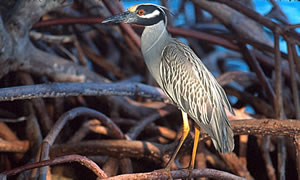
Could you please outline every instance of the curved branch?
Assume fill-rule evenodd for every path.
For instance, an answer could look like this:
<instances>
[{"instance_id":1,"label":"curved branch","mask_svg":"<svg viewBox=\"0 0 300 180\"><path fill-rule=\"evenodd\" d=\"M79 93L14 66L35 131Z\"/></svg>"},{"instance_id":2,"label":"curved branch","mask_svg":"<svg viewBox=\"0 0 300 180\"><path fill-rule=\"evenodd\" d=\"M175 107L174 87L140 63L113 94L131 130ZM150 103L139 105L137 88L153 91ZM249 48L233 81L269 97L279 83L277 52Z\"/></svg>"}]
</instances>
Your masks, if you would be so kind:
<instances>
[{"instance_id":1,"label":"curved branch","mask_svg":"<svg viewBox=\"0 0 300 180\"><path fill-rule=\"evenodd\" d=\"M66 156L58 157L52 160L47 160L30 164L29 164L12 169L8 171L6 171L0 174L0 178L4 178L3 177L15 175L24 171L32 169L46 166L72 162L77 162L86 167L92 171L100 178L107 178L107 176L103 170L101 170L97 164L87 158L83 156L77 155L70 155Z\"/></svg>"},{"instance_id":2,"label":"curved branch","mask_svg":"<svg viewBox=\"0 0 300 180\"><path fill-rule=\"evenodd\" d=\"M49 155L50 147L54 142L57 136L60 132L69 119L70 120L82 115L99 119L102 123L108 127L112 133L116 138L125 139L127 139L119 128L113 121L103 114L95 110L83 107L79 107L71 110L63 114L55 124L50 131L46 137L45 137L41 146L41 151L40 160L47 160ZM47 167L43 167L41 171L39 172L42 174L46 174L46 171Z\"/></svg>"}]
</instances>

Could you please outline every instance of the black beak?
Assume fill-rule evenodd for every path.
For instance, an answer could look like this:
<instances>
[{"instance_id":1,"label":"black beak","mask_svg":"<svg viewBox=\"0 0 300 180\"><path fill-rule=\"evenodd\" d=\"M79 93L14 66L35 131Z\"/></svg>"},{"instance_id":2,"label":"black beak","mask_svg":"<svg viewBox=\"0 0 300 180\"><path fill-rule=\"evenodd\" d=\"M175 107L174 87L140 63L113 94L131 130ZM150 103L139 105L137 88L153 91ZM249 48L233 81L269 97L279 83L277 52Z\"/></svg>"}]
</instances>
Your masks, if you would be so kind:
<instances>
[{"instance_id":1,"label":"black beak","mask_svg":"<svg viewBox=\"0 0 300 180\"><path fill-rule=\"evenodd\" d=\"M127 11L125 12L124 12L120 14L113 16L109 17L102 21L102 23L133 23L136 19L136 14L128 11Z\"/></svg>"}]
</instances>

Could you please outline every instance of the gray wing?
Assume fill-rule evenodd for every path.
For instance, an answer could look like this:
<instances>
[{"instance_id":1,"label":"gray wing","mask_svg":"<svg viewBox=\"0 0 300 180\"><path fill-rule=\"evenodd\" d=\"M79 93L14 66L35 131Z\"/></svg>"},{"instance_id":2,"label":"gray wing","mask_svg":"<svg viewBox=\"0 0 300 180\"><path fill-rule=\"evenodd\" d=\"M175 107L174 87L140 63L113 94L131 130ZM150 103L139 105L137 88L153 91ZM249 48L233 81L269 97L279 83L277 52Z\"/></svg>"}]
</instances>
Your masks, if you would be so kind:
<instances>
[{"instance_id":1,"label":"gray wing","mask_svg":"<svg viewBox=\"0 0 300 180\"><path fill-rule=\"evenodd\" d=\"M233 112L233 111L224 91L213 76L207 69L201 61L189 47L180 41L172 39L164 49L162 53L162 58L160 66L160 75L162 82L162 88L172 101L182 110L189 114L189 115L198 125L206 130L212 138L216 149L222 152L228 152L232 151L234 147L233 138L233 133L229 124L227 118L224 108L225 106L229 111Z\"/></svg>"}]
</instances>

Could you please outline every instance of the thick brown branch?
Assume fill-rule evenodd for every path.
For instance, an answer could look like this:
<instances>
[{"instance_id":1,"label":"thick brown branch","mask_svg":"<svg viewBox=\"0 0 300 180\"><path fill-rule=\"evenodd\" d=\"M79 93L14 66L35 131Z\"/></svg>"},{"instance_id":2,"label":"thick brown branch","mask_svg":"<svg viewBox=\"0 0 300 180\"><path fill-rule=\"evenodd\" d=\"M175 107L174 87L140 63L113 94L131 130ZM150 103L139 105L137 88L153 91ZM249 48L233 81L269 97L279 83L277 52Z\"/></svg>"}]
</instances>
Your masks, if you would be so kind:
<instances>
[{"instance_id":1,"label":"thick brown branch","mask_svg":"<svg viewBox=\"0 0 300 180\"><path fill-rule=\"evenodd\" d=\"M265 119L252 119L248 120L238 120L230 121L231 124L234 131L237 136L237 134L262 135L285 136L290 136L292 137L300 134L300 121L298 120L285 120Z\"/></svg>"},{"instance_id":2,"label":"thick brown branch","mask_svg":"<svg viewBox=\"0 0 300 180\"><path fill-rule=\"evenodd\" d=\"M162 180L166 180L170 179L170 175L173 179L177 179L196 178L205 177L214 179L233 180L243 180L244 178L235 175L222 171L212 169L204 168L202 169L195 169L190 172L189 170L183 170L185 169L173 171L172 170L169 174L166 170L162 170L154 171L149 173L145 173L127 174L117 176L108 178L108 180L131 179L141 180L143 179Z\"/></svg>"},{"instance_id":3,"label":"thick brown branch","mask_svg":"<svg viewBox=\"0 0 300 180\"><path fill-rule=\"evenodd\" d=\"M58 97L77 96L81 95L88 96L100 96L104 95L117 96L137 96L149 98L160 101L167 100L166 96L161 92L159 88L155 88L151 86L139 83L54 83L52 84L31 85L15 87L5 88L0 88L0 101L11 101L19 99L30 99L42 97Z\"/></svg>"},{"instance_id":4,"label":"thick brown branch","mask_svg":"<svg viewBox=\"0 0 300 180\"><path fill-rule=\"evenodd\" d=\"M140 141L124 140L92 140L90 141L79 142L72 144L52 145L50 153L50 157L60 156L64 154L73 154L96 155L107 155L120 158L130 157L138 159L142 159L141 158L150 160L155 163L160 164L164 161L162 160L163 154L162 154L165 146L159 144L147 142Z\"/></svg>"}]
</instances>

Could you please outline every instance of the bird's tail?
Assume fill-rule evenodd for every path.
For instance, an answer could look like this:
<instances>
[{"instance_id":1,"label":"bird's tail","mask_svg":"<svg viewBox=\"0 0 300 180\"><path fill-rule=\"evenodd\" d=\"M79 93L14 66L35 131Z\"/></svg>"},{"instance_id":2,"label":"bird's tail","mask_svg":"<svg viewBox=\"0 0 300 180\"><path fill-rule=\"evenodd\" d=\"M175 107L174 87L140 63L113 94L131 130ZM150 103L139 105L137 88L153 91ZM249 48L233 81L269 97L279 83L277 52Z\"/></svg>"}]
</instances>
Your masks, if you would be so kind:
<instances>
[{"instance_id":1,"label":"bird's tail","mask_svg":"<svg viewBox=\"0 0 300 180\"><path fill-rule=\"evenodd\" d=\"M227 126L225 131L227 132L221 133L225 135L221 138L212 138L212 139L214 146L217 150L218 151L222 153L232 152L234 148L234 145L233 132L230 126Z\"/></svg>"},{"instance_id":2,"label":"bird's tail","mask_svg":"<svg viewBox=\"0 0 300 180\"><path fill-rule=\"evenodd\" d=\"M234 148L234 137L233 139L234 134L231 127L229 123L224 109L224 112L219 113L219 117L214 118L210 123L208 132L212 139L214 146L216 149L218 151L222 153L232 152Z\"/></svg>"}]
</instances>

